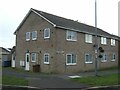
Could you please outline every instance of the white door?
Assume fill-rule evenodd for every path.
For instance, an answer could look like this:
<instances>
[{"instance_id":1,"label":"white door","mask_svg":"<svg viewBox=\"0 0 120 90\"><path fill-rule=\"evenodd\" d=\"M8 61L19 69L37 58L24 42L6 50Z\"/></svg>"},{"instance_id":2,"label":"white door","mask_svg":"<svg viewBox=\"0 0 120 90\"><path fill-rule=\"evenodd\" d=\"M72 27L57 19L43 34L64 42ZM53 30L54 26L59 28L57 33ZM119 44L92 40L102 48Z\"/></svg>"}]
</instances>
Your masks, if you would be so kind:
<instances>
[{"instance_id":1,"label":"white door","mask_svg":"<svg viewBox=\"0 0 120 90\"><path fill-rule=\"evenodd\" d=\"M15 53L13 53L12 56L12 66L14 69L15 65Z\"/></svg>"},{"instance_id":2,"label":"white door","mask_svg":"<svg viewBox=\"0 0 120 90\"><path fill-rule=\"evenodd\" d=\"M29 67L30 55L29 53L26 53L25 66L25 70L29 71Z\"/></svg>"}]
</instances>

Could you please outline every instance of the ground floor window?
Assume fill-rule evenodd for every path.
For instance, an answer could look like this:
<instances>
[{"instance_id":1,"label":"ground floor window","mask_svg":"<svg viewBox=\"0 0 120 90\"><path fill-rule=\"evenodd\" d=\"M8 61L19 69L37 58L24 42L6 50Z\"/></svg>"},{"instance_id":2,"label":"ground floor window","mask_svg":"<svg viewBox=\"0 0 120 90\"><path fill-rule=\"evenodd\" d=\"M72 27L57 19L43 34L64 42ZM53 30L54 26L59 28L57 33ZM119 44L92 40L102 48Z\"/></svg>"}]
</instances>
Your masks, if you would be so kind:
<instances>
[{"instance_id":1,"label":"ground floor window","mask_svg":"<svg viewBox=\"0 0 120 90\"><path fill-rule=\"evenodd\" d=\"M76 61L77 57L76 59L77 56L74 54L67 54L66 57L66 65L76 65Z\"/></svg>"},{"instance_id":2,"label":"ground floor window","mask_svg":"<svg viewBox=\"0 0 120 90\"><path fill-rule=\"evenodd\" d=\"M85 63L92 63L92 54L90 54L86 53L85 56Z\"/></svg>"},{"instance_id":3,"label":"ground floor window","mask_svg":"<svg viewBox=\"0 0 120 90\"><path fill-rule=\"evenodd\" d=\"M36 62L37 56L37 54L36 53L32 53L31 56L31 62Z\"/></svg>"},{"instance_id":4,"label":"ground floor window","mask_svg":"<svg viewBox=\"0 0 120 90\"><path fill-rule=\"evenodd\" d=\"M114 52L112 55L112 60L110 61L115 61L116 59L116 54Z\"/></svg>"},{"instance_id":5,"label":"ground floor window","mask_svg":"<svg viewBox=\"0 0 120 90\"><path fill-rule=\"evenodd\" d=\"M44 56L44 64L49 64L49 53L45 53Z\"/></svg>"},{"instance_id":6,"label":"ground floor window","mask_svg":"<svg viewBox=\"0 0 120 90\"><path fill-rule=\"evenodd\" d=\"M101 62L107 62L107 54L102 54Z\"/></svg>"}]
</instances>

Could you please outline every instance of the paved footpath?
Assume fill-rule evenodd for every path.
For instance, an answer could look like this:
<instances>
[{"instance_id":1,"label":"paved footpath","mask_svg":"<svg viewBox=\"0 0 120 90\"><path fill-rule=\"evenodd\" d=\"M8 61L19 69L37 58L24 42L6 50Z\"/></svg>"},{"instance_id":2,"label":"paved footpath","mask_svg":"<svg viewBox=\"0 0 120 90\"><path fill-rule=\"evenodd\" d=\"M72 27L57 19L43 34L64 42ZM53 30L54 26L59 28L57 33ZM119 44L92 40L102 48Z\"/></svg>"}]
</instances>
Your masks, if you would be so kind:
<instances>
[{"instance_id":1,"label":"paved footpath","mask_svg":"<svg viewBox=\"0 0 120 90\"><path fill-rule=\"evenodd\" d=\"M77 76L75 75L83 77L88 76L94 76L94 72L87 72L75 74L64 74L60 75L56 74L55 75L51 74L52 75L48 74L49 75L45 74L37 73L21 72L18 72L14 70L10 70L4 69L3 71L3 75L9 75L13 76L22 77L28 79L29 82L28 83L29 86L33 87L37 87L41 89L47 90L48 89L57 90L61 89L62 90L66 89L65 90L69 89L67 90L78 90L90 87L87 85L82 84L68 80L69 76ZM110 71L101 71L97 74L100 75L109 75L114 73L118 73L118 71L116 70L112 70Z\"/></svg>"}]
</instances>

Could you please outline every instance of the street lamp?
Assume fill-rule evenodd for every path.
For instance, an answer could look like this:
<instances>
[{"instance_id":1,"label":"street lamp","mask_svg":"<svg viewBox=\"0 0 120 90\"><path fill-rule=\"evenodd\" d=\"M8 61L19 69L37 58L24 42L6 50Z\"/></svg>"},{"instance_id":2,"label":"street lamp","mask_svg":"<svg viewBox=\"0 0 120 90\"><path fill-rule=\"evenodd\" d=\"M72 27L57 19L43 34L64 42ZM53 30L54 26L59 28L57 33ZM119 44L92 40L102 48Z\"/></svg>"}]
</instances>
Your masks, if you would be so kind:
<instances>
[{"instance_id":1,"label":"street lamp","mask_svg":"<svg viewBox=\"0 0 120 90\"><path fill-rule=\"evenodd\" d=\"M97 53L98 53L98 49L97 36L97 0L95 0L95 76L98 76L98 60L97 62L98 58Z\"/></svg>"}]
</instances>

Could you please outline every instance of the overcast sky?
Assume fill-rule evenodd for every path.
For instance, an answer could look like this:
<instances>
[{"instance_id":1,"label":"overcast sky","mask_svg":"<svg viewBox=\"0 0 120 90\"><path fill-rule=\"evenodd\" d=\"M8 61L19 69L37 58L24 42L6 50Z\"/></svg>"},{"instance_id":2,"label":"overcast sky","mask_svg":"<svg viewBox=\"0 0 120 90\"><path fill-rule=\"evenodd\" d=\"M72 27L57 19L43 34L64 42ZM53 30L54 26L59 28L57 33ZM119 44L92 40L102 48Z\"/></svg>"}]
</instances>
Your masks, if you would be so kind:
<instances>
[{"instance_id":1,"label":"overcast sky","mask_svg":"<svg viewBox=\"0 0 120 90\"><path fill-rule=\"evenodd\" d=\"M60 16L70 19L77 20L80 22L90 25L95 26L95 0L1 0L0 3L0 47L6 47L4 48L13 47L15 44L15 35L13 35L14 32L23 19L30 9L31 8L37 9L45 12ZM97 0L97 20L98 28L100 28L112 34L118 35L118 1L120 1L120 0Z\"/></svg>"}]
</instances>

